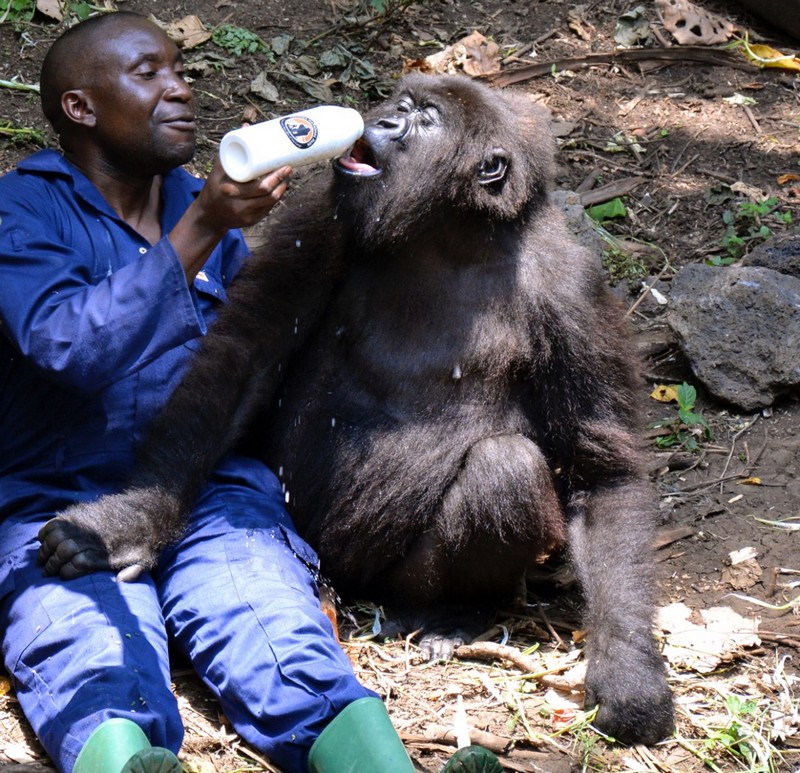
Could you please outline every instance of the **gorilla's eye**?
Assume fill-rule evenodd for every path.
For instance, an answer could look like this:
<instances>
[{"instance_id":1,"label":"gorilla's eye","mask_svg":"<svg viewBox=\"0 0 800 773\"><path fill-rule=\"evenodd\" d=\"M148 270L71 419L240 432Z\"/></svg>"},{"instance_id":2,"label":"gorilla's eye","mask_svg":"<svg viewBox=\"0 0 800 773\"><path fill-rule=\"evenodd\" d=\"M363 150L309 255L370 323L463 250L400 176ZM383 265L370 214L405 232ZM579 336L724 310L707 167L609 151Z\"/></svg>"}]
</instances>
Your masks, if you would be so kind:
<instances>
[{"instance_id":1,"label":"gorilla's eye","mask_svg":"<svg viewBox=\"0 0 800 773\"><path fill-rule=\"evenodd\" d=\"M490 185L495 184L501 181L505 178L507 172L509 161L507 153L502 149L494 149L489 156L481 162L478 172L478 182L482 185Z\"/></svg>"}]
</instances>

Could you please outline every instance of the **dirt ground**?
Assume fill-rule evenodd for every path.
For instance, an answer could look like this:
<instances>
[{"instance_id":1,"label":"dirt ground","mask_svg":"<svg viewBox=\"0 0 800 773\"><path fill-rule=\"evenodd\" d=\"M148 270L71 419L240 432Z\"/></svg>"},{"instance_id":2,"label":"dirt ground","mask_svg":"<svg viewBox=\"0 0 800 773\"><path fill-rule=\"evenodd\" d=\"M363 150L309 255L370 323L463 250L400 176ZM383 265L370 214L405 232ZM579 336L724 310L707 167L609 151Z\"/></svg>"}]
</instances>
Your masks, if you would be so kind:
<instances>
[{"instance_id":1,"label":"dirt ground","mask_svg":"<svg viewBox=\"0 0 800 773\"><path fill-rule=\"evenodd\" d=\"M675 406L648 398L655 386L689 381L699 388L698 406L714 431L696 453L655 447L655 431L643 425L662 517L657 556L661 570L661 605L681 602L691 609L693 623L708 609L726 606L751 622L758 617L759 640L720 655L704 673L669 656L678 717L677 736L651 749L619 747L588 728L589 718L572 703L580 694L554 679L577 663L580 651L579 598L566 577L562 592L532 581L528 606L503 613L486 638L495 645L462 650L457 661L430 665L418 659L413 641L384 642L370 634L377 611L367 604L340 609L341 638L362 679L382 694L419 770L437 772L453 748L453 724L464 714L473 739L500 751L507 771L800 771L800 606L793 600L800 595L800 403L791 394L765 412L744 415L705 396L668 332L661 303L647 288L653 281L666 295L672 274L686 263L723 258L724 214L754 189L777 199L779 210L800 219L800 181L780 176L799 172L800 88L796 74L781 70L738 69L729 63L695 64L675 47L672 62L603 64L561 72L562 65L510 87L529 91L551 109L559 142L559 187L572 191L636 178L637 183L624 198L628 215L607 226L625 248L613 267L618 293L629 302L647 368L641 389L650 422L675 415ZM117 1L117 8L151 13L165 24L195 13L209 30L226 22L248 29L268 42L293 37L287 53L231 55L210 42L186 52L197 100L201 144L193 168L200 173L207 169L223 134L244 120L261 120L320 102L304 90L297 73L327 84L335 101L364 108L387 92L406 59L424 58L476 30L499 43L505 72L524 63L545 63L615 51L614 30L620 15L636 7L634 0L521 2L432 0L408 4L389 3L387 15L367 17L378 3L204 0ZM180 662L173 672L187 731L182 757L187 772L276 770L233 734L214 699ZM0 81L35 84L44 50L64 26L38 15L24 25L0 24ZM0 687L0 766L9 771L53 770L20 714L7 678ZM52 143L33 93L1 86L0 126L39 130L43 143ZM707 0L704 7L722 13L753 40L761 40L786 53L798 53L800 45L737 9ZM0 134L0 173L38 146L28 132ZM277 101L268 101L251 91L251 82L264 72L277 88ZM755 548L742 573L728 567L730 552ZM643 3L645 15L661 33L655 45L675 42L660 29L651 2Z\"/></svg>"}]
</instances>

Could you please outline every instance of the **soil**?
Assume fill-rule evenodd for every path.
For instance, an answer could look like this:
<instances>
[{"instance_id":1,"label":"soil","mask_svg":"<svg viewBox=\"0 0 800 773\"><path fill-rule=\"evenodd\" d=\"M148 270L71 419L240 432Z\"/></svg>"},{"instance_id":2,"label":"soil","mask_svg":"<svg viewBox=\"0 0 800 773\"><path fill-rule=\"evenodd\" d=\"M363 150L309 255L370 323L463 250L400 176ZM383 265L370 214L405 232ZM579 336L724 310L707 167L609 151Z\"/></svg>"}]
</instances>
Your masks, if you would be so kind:
<instances>
[{"instance_id":1,"label":"soil","mask_svg":"<svg viewBox=\"0 0 800 773\"><path fill-rule=\"evenodd\" d=\"M661 603L683 602L696 613L721 605L760 622L760 645L737 650L705 676L672 664L670 676L678 704L678 736L650 750L610 745L579 722L557 735L580 712L553 702L545 671L564 671L579 654L578 598L573 586L557 593L532 583L528 608L507 611L487 637L538 660L533 674L522 665L467 649L452 663L422 664L412 641L381 642L369 634L376 611L366 604L339 609L340 636L361 678L382 694L419 770L437 771L453 749L452 720L462 706L476 740L502 750L503 768L516 771L627 770L673 771L716 770L800 770L800 728L790 722L783 737L773 737L765 754L748 761L741 735L725 750L717 732L736 725L727 694L751 698L759 709L747 715L767 738L781 712L798 712L800 639L796 584L800 567L797 526L800 513L800 403L790 394L765 412L744 415L709 398L695 381L665 323L662 305L644 288L654 281L667 294L671 275L684 264L722 257L723 214L747 193L729 189L737 181L777 199L781 210L800 220L800 184L780 176L798 172L800 86L791 71L689 63L678 47L672 63L615 63L538 76L509 87L528 91L551 109L560 145L558 187L569 190L639 177L638 184L624 198L629 216L606 226L635 258L614 264L614 278L627 271L640 274L617 282L616 290L631 306L647 372L641 388L649 422L676 415L676 407L647 397L657 384L696 383L698 407L713 429L713 438L701 438L700 450L656 449L654 431L643 425L660 506ZM367 18L368 6L347 0L299 4L270 0L254 3L219 0L118 1L117 8L151 13L164 23L195 13L209 29L226 22L247 28L268 42L277 36L294 36L289 52L270 59L265 52L232 56L210 42L186 52L197 100L201 139L193 171L207 171L222 134L245 120L261 120L317 103L289 74L328 50L350 51L351 79L340 65L325 65L312 78L329 86L333 100L365 109L388 91L407 60L424 57L476 30L500 43L505 71L524 62L543 63L613 50L617 17L637 4L631 0L511 3L489 0L469 4L443 0L397 6L384 16ZM182 759L188 771L277 770L233 733L212 697L183 664L175 663L174 678L187 730ZM35 84L43 54L64 26L39 15L25 25L0 24L0 79ZM53 770L21 715L7 678L0 687L0 766L12 771ZM0 124L39 130L46 144L53 144L33 93L3 87ZM787 53L797 53L800 45L734 7L708 1L705 8L725 14L742 31ZM37 148L31 140L0 135L0 173ZM731 551L755 548L749 581L737 583L727 565ZM265 70L278 90L277 101L269 102L251 92L250 82ZM725 100L737 94L754 98L748 107ZM674 43L662 29L657 45ZM652 6L645 13L659 27Z\"/></svg>"}]
</instances>

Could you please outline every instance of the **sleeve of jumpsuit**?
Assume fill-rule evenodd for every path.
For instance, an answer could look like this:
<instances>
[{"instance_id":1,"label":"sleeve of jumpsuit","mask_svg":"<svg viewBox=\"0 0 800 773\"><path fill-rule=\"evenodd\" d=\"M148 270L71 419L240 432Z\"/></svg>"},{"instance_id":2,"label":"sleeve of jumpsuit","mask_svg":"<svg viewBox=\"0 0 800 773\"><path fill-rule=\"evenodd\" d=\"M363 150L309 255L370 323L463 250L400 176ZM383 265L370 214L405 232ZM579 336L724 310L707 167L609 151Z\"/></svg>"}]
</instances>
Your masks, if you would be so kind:
<instances>
[{"instance_id":1,"label":"sleeve of jumpsuit","mask_svg":"<svg viewBox=\"0 0 800 773\"><path fill-rule=\"evenodd\" d=\"M49 209L23 190L11 199L4 190L0 207L0 318L5 333L24 357L36 365L52 381L70 390L96 392L152 361L166 350L204 333L206 325L198 311L180 262L166 236L148 249L131 249L132 255L111 255L106 266L97 267L95 258L78 253L62 233L73 224L60 222L56 207Z\"/></svg>"}]
</instances>

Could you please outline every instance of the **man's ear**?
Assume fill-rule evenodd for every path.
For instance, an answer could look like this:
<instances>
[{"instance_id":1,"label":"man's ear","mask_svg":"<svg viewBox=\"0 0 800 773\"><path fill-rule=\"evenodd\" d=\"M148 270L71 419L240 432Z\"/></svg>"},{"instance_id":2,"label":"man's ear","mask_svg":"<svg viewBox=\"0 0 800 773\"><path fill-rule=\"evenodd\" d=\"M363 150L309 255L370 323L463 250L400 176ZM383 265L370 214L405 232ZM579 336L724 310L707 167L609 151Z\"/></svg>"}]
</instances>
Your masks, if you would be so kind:
<instances>
[{"instance_id":1,"label":"man's ear","mask_svg":"<svg viewBox=\"0 0 800 773\"><path fill-rule=\"evenodd\" d=\"M61 106L64 114L70 122L87 127L94 127L96 123L96 118L90 96L80 89L63 92L61 99Z\"/></svg>"}]
</instances>

